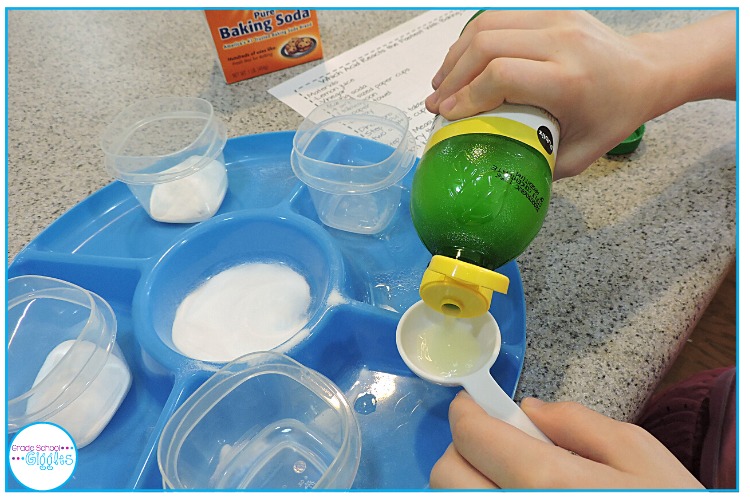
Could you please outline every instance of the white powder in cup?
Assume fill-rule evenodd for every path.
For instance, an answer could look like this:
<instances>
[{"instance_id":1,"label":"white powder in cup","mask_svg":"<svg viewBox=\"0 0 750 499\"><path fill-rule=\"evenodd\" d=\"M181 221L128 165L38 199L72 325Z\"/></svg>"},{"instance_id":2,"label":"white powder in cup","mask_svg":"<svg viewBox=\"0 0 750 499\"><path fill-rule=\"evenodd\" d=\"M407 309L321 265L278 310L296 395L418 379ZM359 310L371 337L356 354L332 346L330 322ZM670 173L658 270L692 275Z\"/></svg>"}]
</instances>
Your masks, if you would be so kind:
<instances>
[{"instance_id":1,"label":"white powder in cup","mask_svg":"<svg viewBox=\"0 0 750 499\"><path fill-rule=\"evenodd\" d=\"M217 160L211 160L206 166L186 177L175 180L154 185L150 199L149 208L150 216L157 221L176 223L190 223L197 222L210 218L219 208L224 198L228 184L225 166ZM169 173L182 170L200 161L206 161L205 157L194 155L163 173Z\"/></svg>"},{"instance_id":2,"label":"white powder in cup","mask_svg":"<svg viewBox=\"0 0 750 499\"><path fill-rule=\"evenodd\" d=\"M269 350L283 343L301 330L309 320L308 312L311 302L310 286L304 277L287 266L276 263L246 263L226 270L212 277L188 295L178 307L172 328L172 340L176 348L183 354L194 359L206 361L227 362L248 353Z\"/></svg>"},{"instance_id":3,"label":"white powder in cup","mask_svg":"<svg viewBox=\"0 0 750 499\"><path fill-rule=\"evenodd\" d=\"M91 381L80 395L61 410L44 420L59 425L69 432L79 449L91 443L107 425L120 405L130 387L132 378L128 367L120 358L89 341L81 340L72 353L59 368L52 378L45 381L45 390L32 395L27 402L26 413L32 414L52 404L65 388L64 384L72 378L93 355L107 355L107 359L102 369L93 380L77 378L71 383L71 387ZM59 344L48 354L33 383L34 388L58 365L77 340L67 340Z\"/></svg>"}]
</instances>

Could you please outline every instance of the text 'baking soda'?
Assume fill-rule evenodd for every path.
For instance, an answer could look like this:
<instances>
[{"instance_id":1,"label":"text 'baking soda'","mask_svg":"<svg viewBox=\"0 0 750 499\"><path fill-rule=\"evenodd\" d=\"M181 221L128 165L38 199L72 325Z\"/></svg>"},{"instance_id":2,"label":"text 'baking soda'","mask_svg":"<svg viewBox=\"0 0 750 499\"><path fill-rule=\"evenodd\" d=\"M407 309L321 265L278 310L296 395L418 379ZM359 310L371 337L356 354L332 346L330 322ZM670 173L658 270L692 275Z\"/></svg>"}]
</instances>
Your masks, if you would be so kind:
<instances>
[{"instance_id":1,"label":"text 'baking soda'","mask_svg":"<svg viewBox=\"0 0 750 499\"><path fill-rule=\"evenodd\" d=\"M322 58L323 54L316 11L307 9L295 10L206 10L205 15L208 27L226 83L232 83Z\"/></svg>"}]
</instances>

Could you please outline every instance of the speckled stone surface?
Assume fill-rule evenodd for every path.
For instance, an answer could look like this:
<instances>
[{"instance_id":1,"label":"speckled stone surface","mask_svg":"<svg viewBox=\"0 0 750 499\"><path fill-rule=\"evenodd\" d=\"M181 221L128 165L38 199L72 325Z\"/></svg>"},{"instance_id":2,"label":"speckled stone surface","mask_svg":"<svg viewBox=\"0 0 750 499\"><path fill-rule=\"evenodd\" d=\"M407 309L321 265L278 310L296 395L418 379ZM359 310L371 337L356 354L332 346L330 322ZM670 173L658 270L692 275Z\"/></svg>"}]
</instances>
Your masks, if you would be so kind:
<instances>
[{"instance_id":1,"label":"speckled stone surface","mask_svg":"<svg viewBox=\"0 0 750 499\"><path fill-rule=\"evenodd\" d=\"M735 103L719 100L688 104L648 123L644 141L634 155L602 159L580 176L555 183L548 217L539 236L518 260L527 299L527 353L516 397L534 395L549 400L575 400L607 415L624 420L633 419L681 347L735 256L736 136ZM103 128L125 105L144 97L171 94L202 97L210 101L227 124L229 137L296 128L303 118L268 93L267 89L316 65L319 61L226 86L205 36L201 11L138 11L123 10L15 11L8 12L8 208L8 261L61 214L112 180L104 170L98 139ZM404 10L343 11L325 10L319 13L325 58L331 58L421 13ZM623 34L672 28L712 14L706 11L606 11L594 14Z\"/></svg>"}]
</instances>

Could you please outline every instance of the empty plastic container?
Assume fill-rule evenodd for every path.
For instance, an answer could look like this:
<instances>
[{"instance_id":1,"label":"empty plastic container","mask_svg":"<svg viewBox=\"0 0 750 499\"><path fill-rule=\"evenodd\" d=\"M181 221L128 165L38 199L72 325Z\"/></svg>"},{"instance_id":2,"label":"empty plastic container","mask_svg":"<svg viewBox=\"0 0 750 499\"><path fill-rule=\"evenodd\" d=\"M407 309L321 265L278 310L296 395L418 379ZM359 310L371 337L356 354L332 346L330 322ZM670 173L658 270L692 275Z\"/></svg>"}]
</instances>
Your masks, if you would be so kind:
<instances>
[{"instance_id":1,"label":"empty plastic container","mask_svg":"<svg viewBox=\"0 0 750 499\"><path fill-rule=\"evenodd\" d=\"M26 275L9 279L7 285L8 309L7 362L8 432L13 433L30 423L49 422L57 424L67 430L79 448L86 446L102 432L120 406L131 384L131 373L116 342L117 326L115 316L110 306L99 296L78 286L61 280L43 276Z\"/></svg>"},{"instance_id":2,"label":"empty plastic container","mask_svg":"<svg viewBox=\"0 0 750 499\"><path fill-rule=\"evenodd\" d=\"M105 165L109 172L127 185L151 218L160 222L179 223L191 223L203 221L214 215L222 204L228 184L223 152L227 137L225 125L215 116L211 103L203 99L184 97L158 97L136 102L120 112L102 134L101 147L105 154Z\"/></svg>"},{"instance_id":3,"label":"empty plastic container","mask_svg":"<svg viewBox=\"0 0 750 499\"><path fill-rule=\"evenodd\" d=\"M398 109L382 103L348 99L325 102L312 111L299 127L293 139L291 162L294 173L308 188L317 213L322 223L334 228L355 233L370 234L384 230L392 220L401 201L403 179L412 167L415 159L415 141L409 129L409 121L406 115Z\"/></svg>"},{"instance_id":4,"label":"empty plastic container","mask_svg":"<svg viewBox=\"0 0 750 499\"><path fill-rule=\"evenodd\" d=\"M271 352L256 352L236 359L217 372L195 391L173 415L164 427L158 445L157 456L164 487L170 489L349 489L358 470L361 449L360 431L351 406L337 386L325 377L282 354Z\"/></svg>"}]
</instances>

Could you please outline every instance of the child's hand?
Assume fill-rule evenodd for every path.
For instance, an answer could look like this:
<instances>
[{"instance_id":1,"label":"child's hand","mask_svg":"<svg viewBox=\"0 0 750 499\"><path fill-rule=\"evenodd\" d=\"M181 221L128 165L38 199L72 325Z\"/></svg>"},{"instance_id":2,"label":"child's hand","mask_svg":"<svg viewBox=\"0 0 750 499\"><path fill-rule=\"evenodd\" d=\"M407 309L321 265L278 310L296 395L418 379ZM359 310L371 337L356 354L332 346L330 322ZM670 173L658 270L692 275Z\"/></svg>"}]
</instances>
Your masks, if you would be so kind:
<instances>
[{"instance_id":1,"label":"child's hand","mask_svg":"<svg viewBox=\"0 0 750 499\"><path fill-rule=\"evenodd\" d=\"M490 488L494 487L524 489L595 488L610 489L633 488L703 488L700 482L656 439L640 427L611 419L573 402L544 403L536 399L526 398L520 406L538 427L554 442L556 446L537 440L518 429L488 415L462 390L450 405L449 414L453 442L433 468L429 484L434 488Z\"/></svg>"},{"instance_id":2,"label":"child's hand","mask_svg":"<svg viewBox=\"0 0 750 499\"><path fill-rule=\"evenodd\" d=\"M486 11L470 22L448 53L432 83L436 90L425 102L427 109L452 120L491 110L505 102L533 105L547 110L560 121L561 135L554 177L558 179L578 174L633 132L643 123L688 101L715 97L733 98L735 90L735 13L721 14L682 29L663 33L622 36L584 11L521 11Z\"/></svg>"}]
</instances>

